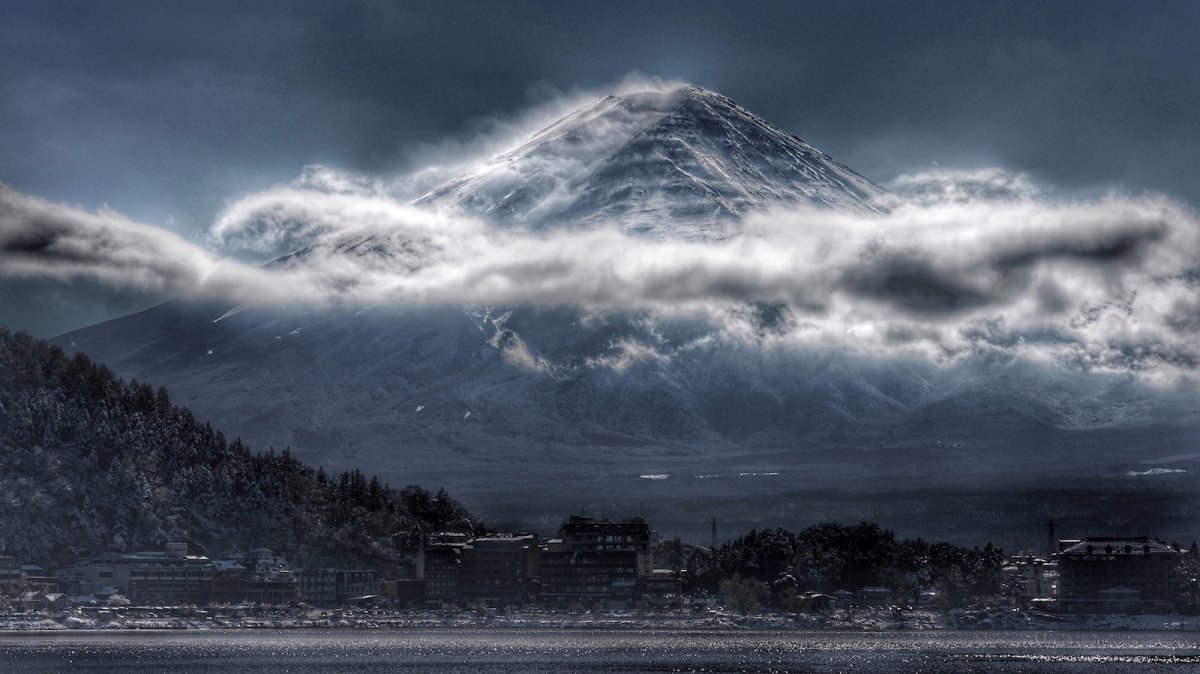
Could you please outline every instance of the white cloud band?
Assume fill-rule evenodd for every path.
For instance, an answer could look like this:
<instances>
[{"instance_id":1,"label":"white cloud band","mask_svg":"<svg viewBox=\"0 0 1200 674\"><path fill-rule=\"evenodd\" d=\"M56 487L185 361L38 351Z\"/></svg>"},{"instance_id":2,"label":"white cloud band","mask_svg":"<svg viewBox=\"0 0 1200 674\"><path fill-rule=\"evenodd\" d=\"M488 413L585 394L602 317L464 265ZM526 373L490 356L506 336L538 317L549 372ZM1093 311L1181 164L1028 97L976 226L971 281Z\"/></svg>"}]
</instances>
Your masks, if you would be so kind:
<instances>
[{"instance_id":1,"label":"white cloud band","mask_svg":"<svg viewBox=\"0 0 1200 674\"><path fill-rule=\"evenodd\" d=\"M811 208L775 209L746 217L741 233L717 242L657 241L621 233L616 227L553 230L543 235L495 227L475 219L416 208L371 189L319 190L283 186L232 203L213 228L213 238L224 245L263 251L302 251L277 265L258 269L209 252L174 235L106 211L88 213L0 188L0 273L13 276L90 277L106 283L237 302L359 303L412 305L505 304L567 305L608 310L642 310L708 316L726 333L765 338L742 319L747 305L784 307L769 339L806 346L944 361L963 357L1018 358L1168 379L1200 369L1200 280L1200 219L1185 206L1160 196L1112 196L1099 200L1059 202L1039 198L1026 177L972 172L956 187L953 173L943 172L924 182L910 175L903 183L922 197L875 216Z\"/></svg>"}]
</instances>

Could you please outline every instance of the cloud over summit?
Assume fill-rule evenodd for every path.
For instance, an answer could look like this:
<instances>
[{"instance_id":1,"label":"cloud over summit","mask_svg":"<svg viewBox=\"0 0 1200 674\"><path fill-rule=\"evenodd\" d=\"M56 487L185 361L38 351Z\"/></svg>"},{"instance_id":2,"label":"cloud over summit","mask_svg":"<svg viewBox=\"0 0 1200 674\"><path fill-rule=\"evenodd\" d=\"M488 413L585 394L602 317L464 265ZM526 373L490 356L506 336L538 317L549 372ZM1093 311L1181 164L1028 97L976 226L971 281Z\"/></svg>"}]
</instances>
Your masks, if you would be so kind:
<instances>
[{"instance_id":1,"label":"cloud over summit","mask_svg":"<svg viewBox=\"0 0 1200 674\"><path fill-rule=\"evenodd\" d=\"M1164 196L1115 194L1089 199L1056 197L1027 175L995 168L958 171L938 168L899 175L887 194L793 137L768 127L722 96L635 76L616 87L615 93L650 92L600 100L590 91L560 96L526 114L491 124L478 142L429 150L425 168L402 175L371 175L312 165L296 180L233 200L217 215L203 246L104 208L93 213L0 187L0 277L78 279L113 286L244 305L549 306L704 320L727 339L946 363L974 357L996 362L1017 359L1077 369L1119 372L1168 381L1200 370L1200 218L1185 205ZM779 194L726 207L727 218L711 219L712 204L774 183L742 166L748 162L767 172L804 169ZM566 193L583 202L591 216L585 220L505 218L518 206L536 209ZM659 362L655 346L629 343L613 363ZM845 181L861 181L857 208L822 208L808 202L838 203ZM440 189L462 199L420 199L427 184L450 173L467 176ZM579 190L618 149L621 158L598 191ZM655 222L630 228L621 218L627 209ZM456 190L482 174L485 188L464 196ZM522 362L543 366L524 345ZM672 208L655 210L654 199L671 200ZM687 115L660 129L659 118ZM482 163L467 148L493 158ZM248 254L268 264L240 262Z\"/></svg>"},{"instance_id":2,"label":"cloud over summit","mask_svg":"<svg viewBox=\"0 0 1200 674\"><path fill-rule=\"evenodd\" d=\"M266 267L246 265L110 211L91 213L0 188L0 267L7 276L86 277L117 286L154 288L187 297L216 298L241 303L339 303L417 305L549 305L707 317L727 334L739 334L740 306L780 306L792 319L771 332L770 340L808 348L831 348L942 361L978 356L1031 359L1075 368L1133 372L1168 379L1200 367L1196 325L1200 323L1200 222L1194 212L1168 198L1111 196L1091 201L1047 201L1030 189L980 189L980 175L970 172L958 186L950 173L940 173L931 187L906 179L921 197L874 216L811 208L779 208L748 215L738 234L716 242L653 240L623 233L614 226L530 233L451 213L417 208L370 189L312 189L302 184L271 189L231 203L213 227L212 239L223 246L294 255ZM1020 186L1027 178L993 172L993 182ZM322 180L339 184L348 180L329 174Z\"/></svg>"}]
</instances>

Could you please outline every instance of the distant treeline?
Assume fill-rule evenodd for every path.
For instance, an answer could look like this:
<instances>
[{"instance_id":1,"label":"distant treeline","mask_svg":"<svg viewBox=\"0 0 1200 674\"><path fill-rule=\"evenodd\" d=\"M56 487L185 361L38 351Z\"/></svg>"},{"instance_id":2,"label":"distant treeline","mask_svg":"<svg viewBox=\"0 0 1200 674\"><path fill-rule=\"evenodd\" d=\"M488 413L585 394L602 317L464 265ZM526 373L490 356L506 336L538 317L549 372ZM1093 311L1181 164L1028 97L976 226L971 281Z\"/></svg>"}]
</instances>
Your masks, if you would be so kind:
<instances>
[{"instance_id":1,"label":"distant treeline","mask_svg":"<svg viewBox=\"0 0 1200 674\"><path fill-rule=\"evenodd\" d=\"M41 560L62 549L125 550L154 548L168 541L186 541L210 556L265 546L304 563L383 563L401 558L419 533L443 529L471 529L478 526L469 513L443 491L434 494L414 485L397 490L357 470L330 476L295 459L287 452L258 454L194 418L188 409L173 405L165 389L122 380L81 354L71 355L29 335L0 327L0 552Z\"/></svg>"},{"instance_id":2,"label":"distant treeline","mask_svg":"<svg viewBox=\"0 0 1200 674\"><path fill-rule=\"evenodd\" d=\"M80 353L72 356L27 334L0 328L0 551L27 559L44 559L65 550L120 551L156 548L169 541L186 541L212 557L266 546L302 564L388 564L410 553L420 534L446 529L482 531L482 525L442 490L435 494L413 485L397 490L358 470L332 475L303 464L286 451L258 454L194 418L188 409L173 405L165 389L121 380ZM672 566L684 570L692 588L717 593L730 580L762 583L762 601L780 603L804 590L829 593L881 585L901 596L914 596L919 590L936 590L951 601L1002 591L1001 550L991 546L969 549L943 543L901 539L873 524L851 525L819 524L797 534L781 529L755 530L718 548L712 555L690 554L683 545L670 552Z\"/></svg>"},{"instance_id":3,"label":"distant treeline","mask_svg":"<svg viewBox=\"0 0 1200 674\"><path fill-rule=\"evenodd\" d=\"M961 605L976 597L993 596L1004 591L1003 550L989 544L983 547L966 548L946 543L930 543L920 539L898 539L893 532L866 522L856 525L825 523L814 525L797 534L781 528L754 530L717 548L711 556L687 551L682 545L674 552L673 562L687 574L695 589L728 595L733 592L749 595L756 601L781 607L805 591L831 594L839 590L853 591L866 587L883 587L891 590L897 601L914 604L920 591L935 591L943 605Z\"/></svg>"}]
</instances>

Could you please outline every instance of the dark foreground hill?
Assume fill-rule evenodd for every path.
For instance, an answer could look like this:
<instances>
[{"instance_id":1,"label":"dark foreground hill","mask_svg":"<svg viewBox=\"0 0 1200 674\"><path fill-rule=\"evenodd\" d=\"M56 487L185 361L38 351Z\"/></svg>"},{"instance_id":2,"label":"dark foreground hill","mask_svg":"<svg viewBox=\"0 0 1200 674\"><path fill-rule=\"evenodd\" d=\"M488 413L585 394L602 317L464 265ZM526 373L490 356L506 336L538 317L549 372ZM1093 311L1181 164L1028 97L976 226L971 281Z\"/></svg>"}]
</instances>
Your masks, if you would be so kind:
<instances>
[{"instance_id":1,"label":"dark foreground hill","mask_svg":"<svg viewBox=\"0 0 1200 674\"><path fill-rule=\"evenodd\" d=\"M255 454L238 440L230 442L208 424L199 424L188 409L172 405L166 391L135 382L125 383L81 353L73 356L28 335L0 328L0 550L34 560L62 548L123 551L157 546L168 541L186 541L211 554L268 546L307 563L353 562L379 565L402 556L411 533L449 526L473 527L469 513L442 491L435 495L415 486L394 490L356 470L330 477L301 463L286 453Z\"/></svg>"},{"instance_id":2,"label":"dark foreground hill","mask_svg":"<svg viewBox=\"0 0 1200 674\"><path fill-rule=\"evenodd\" d=\"M1075 530L1181 535L1190 532L1200 507L1195 403L1182 395L1148 389L1127 378L1053 371L1011 363L935 367L918 363L888 363L842 355L744 348L709 337L703 326L640 322L627 313L584 321L567 310L516 309L497 314L450 309L303 312L265 306L219 319L229 308L177 301L56 339L56 343L101 358L124 376L169 384L179 402L258 447L290 446L298 459L339 472L361 466L392 482L443 485L492 524L552 533L567 513L585 511L644 515L663 531L706 541L712 517L730 531L773 526L800 528L822 520L878 522L907 536L937 537L968 545L987 540L1012 550L1041 542L1044 523L1050 517ZM605 366L595 361L621 359L623 343L654 344L658 356ZM523 349L548 366L538 371L512 361Z\"/></svg>"}]
</instances>

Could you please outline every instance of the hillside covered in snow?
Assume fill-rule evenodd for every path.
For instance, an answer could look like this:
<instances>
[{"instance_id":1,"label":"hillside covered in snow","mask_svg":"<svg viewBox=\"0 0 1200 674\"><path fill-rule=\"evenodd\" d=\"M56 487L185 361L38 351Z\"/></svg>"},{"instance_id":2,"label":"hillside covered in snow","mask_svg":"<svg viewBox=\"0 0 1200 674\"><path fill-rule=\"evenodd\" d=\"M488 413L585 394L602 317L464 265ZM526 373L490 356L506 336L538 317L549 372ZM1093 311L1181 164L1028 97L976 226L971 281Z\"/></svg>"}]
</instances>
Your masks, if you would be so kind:
<instances>
[{"instance_id":1,"label":"hillside covered in snow","mask_svg":"<svg viewBox=\"0 0 1200 674\"><path fill-rule=\"evenodd\" d=\"M285 452L254 453L239 440L229 441L210 425L198 422L188 409L173 405L165 389L121 380L80 353L71 357L45 342L0 328L0 550L27 559L44 559L57 550L128 551L157 548L168 542L187 542L213 556L269 547L306 563L385 563L403 556L405 535L449 526L472 527L469 513L443 493L433 495L416 486L395 490L357 470L338 475L307 467Z\"/></svg>"}]
</instances>

